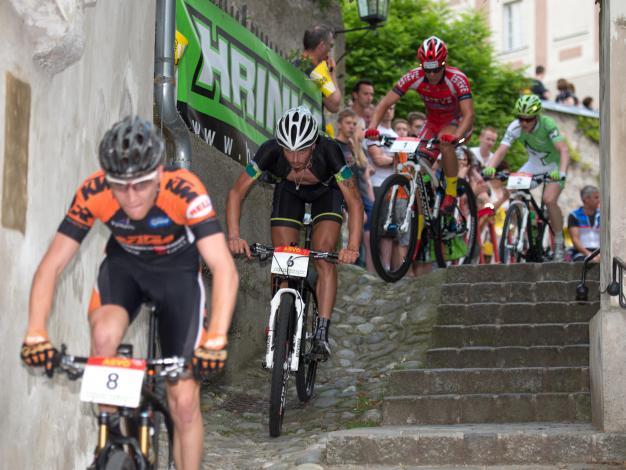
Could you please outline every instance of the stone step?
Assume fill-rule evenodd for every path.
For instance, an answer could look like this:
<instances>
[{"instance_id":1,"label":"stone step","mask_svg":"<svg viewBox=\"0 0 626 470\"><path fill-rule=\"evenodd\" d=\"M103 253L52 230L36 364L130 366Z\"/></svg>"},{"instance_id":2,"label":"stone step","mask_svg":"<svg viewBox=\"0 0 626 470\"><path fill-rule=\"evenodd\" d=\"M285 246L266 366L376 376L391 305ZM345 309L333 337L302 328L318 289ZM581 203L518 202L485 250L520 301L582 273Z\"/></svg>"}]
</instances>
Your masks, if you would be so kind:
<instances>
[{"instance_id":1,"label":"stone step","mask_svg":"<svg viewBox=\"0 0 626 470\"><path fill-rule=\"evenodd\" d=\"M445 303L466 304L482 303L533 302L570 302L575 300L575 292L578 281L542 281L538 282L486 282L478 285L469 283L452 283L446 284L442 287L441 298ZM589 288L589 301L599 301L599 281L589 281L587 284Z\"/></svg>"},{"instance_id":2,"label":"stone step","mask_svg":"<svg viewBox=\"0 0 626 470\"><path fill-rule=\"evenodd\" d=\"M391 372L385 394L386 396L409 395L474 394L494 393L589 392L589 367L557 367L553 368L535 367L533 368L518 368L500 369L492 368L470 369L427 369L397 370Z\"/></svg>"},{"instance_id":3,"label":"stone step","mask_svg":"<svg viewBox=\"0 0 626 470\"><path fill-rule=\"evenodd\" d=\"M383 465L393 468L415 466L491 466L502 469L506 465L523 465L535 469L540 465L571 464L585 463L585 469L596 468L589 465L595 463L622 462L626 460L626 434L597 432L588 424L528 423L524 424L507 424L440 426L388 426L345 430L329 433L326 447L326 463L330 465L336 464L351 465Z\"/></svg>"},{"instance_id":4,"label":"stone step","mask_svg":"<svg viewBox=\"0 0 626 470\"><path fill-rule=\"evenodd\" d=\"M383 425L441 424L482 423L549 422L586 422L591 420L591 400L589 392L573 392L571 393L526 393L429 395L421 396L408 395L404 396L386 396L383 402Z\"/></svg>"},{"instance_id":5,"label":"stone step","mask_svg":"<svg viewBox=\"0 0 626 470\"><path fill-rule=\"evenodd\" d=\"M439 304L438 310L437 324L463 324L467 325L478 324L506 324L529 323L553 323L588 322L600 309L600 302L541 302L537 303L523 302L515 303L482 303L460 304Z\"/></svg>"},{"instance_id":6,"label":"stone step","mask_svg":"<svg viewBox=\"0 0 626 470\"><path fill-rule=\"evenodd\" d=\"M549 281L575 281L580 282L582 271L582 264L578 263L522 263L524 264L504 265L465 265L450 267L446 272L447 283L464 283L503 282L526 282ZM597 265L590 266L586 278L592 281L599 281L600 271Z\"/></svg>"},{"instance_id":7,"label":"stone step","mask_svg":"<svg viewBox=\"0 0 626 470\"><path fill-rule=\"evenodd\" d=\"M505 347L475 347L453 348L435 348L427 350L427 364L429 368L503 368L526 367L542 367L589 366L589 350L588 345L565 345L563 346L539 346L523 347L519 346Z\"/></svg>"},{"instance_id":8,"label":"stone step","mask_svg":"<svg viewBox=\"0 0 626 470\"><path fill-rule=\"evenodd\" d=\"M541 323L539 324L487 325L434 325L432 335L432 343L433 347L493 346L497 347L508 346L537 346L560 345L589 344L589 323L559 323L553 324Z\"/></svg>"}]
</instances>

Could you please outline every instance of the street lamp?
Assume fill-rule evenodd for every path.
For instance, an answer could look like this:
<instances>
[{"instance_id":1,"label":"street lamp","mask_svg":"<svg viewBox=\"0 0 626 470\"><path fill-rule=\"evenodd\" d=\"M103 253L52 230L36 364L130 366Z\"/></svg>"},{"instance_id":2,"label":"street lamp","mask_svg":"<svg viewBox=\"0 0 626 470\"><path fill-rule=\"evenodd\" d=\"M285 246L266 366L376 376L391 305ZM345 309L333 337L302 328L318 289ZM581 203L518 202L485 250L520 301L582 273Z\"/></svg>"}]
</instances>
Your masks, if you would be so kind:
<instances>
[{"instance_id":1,"label":"street lamp","mask_svg":"<svg viewBox=\"0 0 626 470\"><path fill-rule=\"evenodd\" d=\"M373 30L381 26L386 21L388 14L389 0L357 0L358 13L360 20L368 24L368 26L353 28L342 30L336 30L335 35L343 33L361 30Z\"/></svg>"}]
</instances>

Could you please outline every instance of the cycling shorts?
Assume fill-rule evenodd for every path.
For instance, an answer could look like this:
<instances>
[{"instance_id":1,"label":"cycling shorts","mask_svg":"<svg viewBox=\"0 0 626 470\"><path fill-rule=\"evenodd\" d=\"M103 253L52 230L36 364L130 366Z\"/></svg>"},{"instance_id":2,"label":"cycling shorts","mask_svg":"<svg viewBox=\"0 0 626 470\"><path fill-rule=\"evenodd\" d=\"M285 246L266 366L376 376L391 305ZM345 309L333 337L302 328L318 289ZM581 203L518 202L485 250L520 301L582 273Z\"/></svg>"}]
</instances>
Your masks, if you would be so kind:
<instances>
[{"instance_id":1,"label":"cycling shorts","mask_svg":"<svg viewBox=\"0 0 626 470\"><path fill-rule=\"evenodd\" d=\"M427 144L430 139L437 138L442 129L447 126L451 126L458 127L459 121L460 120L456 119L443 125L436 126L426 121L422 129L417 137L422 140L421 141L417 151L425 156L433 163L436 161L440 153L440 149L438 144L433 145L431 149L426 148ZM468 142L472 133L472 128L465 135L465 142Z\"/></svg>"},{"instance_id":2,"label":"cycling shorts","mask_svg":"<svg viewBox=\"0 0 626 470\"><path fill-rule=\"evenodd\" d=\"M539 159L531 157L521 168L519 168L518 172L523 173L529 173L535 175L547 173L560 169L556 162L551 162L546 165ZM533 180L531 187L533 189L540 185ZM559 181L546 181L546 184L559 184Z\"/></svg>"},{"instance_id":3,"label":"cycling shorts","mask_svg":"<svg viewBox=\"0 0 626 470\"><path fill-rule=\"evenodd\" d=\"M107 249L107 253L100 265L96 285L93 291L89 307L89 314L102 305L117 305L123 307L128 313L130 323L136 318L143 302L152 301L158 309L158 327L161 350L164 357L175 356L189 357L199 344L204 333L206 312L205 307L205 291L199 268L199 260L184 267L176 266L155 265L141 260L136 256L127 253L115 242L110 239Z\"/></svg>"},{"instance_id":4,"label":"cycling shorts","mask_svg":"<svg viewBox=\"0 0 626 470\"><path fill-rule=\"evenodd\" d=\"M302 229L306 203L311 203L311 216L313 224L325 220L330 220L341 224L343 220L344 199L340 189L334 185L327 186L320 183L312 185L303 185L296 189L295 183L287 180L283 180L275 186L273 197L273 207L271 217L271 227L280 226Z\"/></svg>"}]
</instances>

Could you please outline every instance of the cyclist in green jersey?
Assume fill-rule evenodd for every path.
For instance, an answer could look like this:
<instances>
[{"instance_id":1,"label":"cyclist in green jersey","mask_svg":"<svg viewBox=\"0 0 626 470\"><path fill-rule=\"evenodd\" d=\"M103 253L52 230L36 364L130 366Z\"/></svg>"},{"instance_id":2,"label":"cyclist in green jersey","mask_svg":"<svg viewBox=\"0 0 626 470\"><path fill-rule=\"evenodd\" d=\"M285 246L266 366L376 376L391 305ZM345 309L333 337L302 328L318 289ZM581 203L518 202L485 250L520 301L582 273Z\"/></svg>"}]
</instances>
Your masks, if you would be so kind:
<instances>
[{"instance_id":1,"label":"cyclist in green jersey","mask_svg":"<svg viewBox=\"0 0 626 470\"><path fill-rule=\"evenodd\" d=\"M542 108L541 100L535 95L524 95L519 98L515 105L515 112L518 117L508 127L498 149L488 162L484 171L485 176L492 176L495 172L495 168L500 164L508 150L515 140L519 139L525 147L530 158L518 171L534 174L532 175L547 173L554 182L546 183L543 199L548 210L550 223L555 233L555 261L562 261L564 257L563 224L563 216L558 204L558 198L565 184L570 157L565 139L560 133L555 121L551 118L541 114Z\"/></svg>"}]
</instances>

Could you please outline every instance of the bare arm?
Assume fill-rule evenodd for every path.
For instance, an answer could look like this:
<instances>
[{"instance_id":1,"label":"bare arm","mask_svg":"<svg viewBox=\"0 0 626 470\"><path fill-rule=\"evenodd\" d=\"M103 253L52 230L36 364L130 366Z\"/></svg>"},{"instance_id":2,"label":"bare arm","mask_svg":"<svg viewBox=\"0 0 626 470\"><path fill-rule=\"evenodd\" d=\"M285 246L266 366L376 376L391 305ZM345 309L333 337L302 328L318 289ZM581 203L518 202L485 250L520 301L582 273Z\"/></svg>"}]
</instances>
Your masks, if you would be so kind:
<instances>
[{"instance_id":1,"label":"bare arm","mask_svg":"<svg viewBox=\"0 0 626 470\"><path fill-rule=\"evenodd\" d=\"M199 239L196 243L199 252L212 274L211 320L208 329L208 336L227 336L236 302L239 280L238 274L232 257L229 251L224 234L218 233Z\"/></svg>"},{"instance_id":2,"label":"bare arm","mask_svg":"<svg viewBox=\"0 0 626 470\"><path fill-rule=\"evenodd\" d=\"M474 115L473 100L471 99L466 99L459 102L459 105L462 117L460 124L455 133L455 137L459 139L466 135L473 126Z\"/></svg>"},{"instance_id":3,"label":"bare arm","mask_svg":"<svg viewBox=\"0 0 626 470\"><path fill-rule=\"evenodd\" d=\"M240 225L241 205L243 200L255 181L244 170L241 174L233 186L229 191L226 203L226 218L229 240L228 244L231 251L235 254L245 254L250 258L250 249L246 241L240 239Z\"/></svg>"},{"instance_id":4,"label":"bare arm","mask_svg":"<svg viewBox=\"0 0 626 470\"><path fill-rule=\"evenodd\" d=\"M370 122L369 127L371 129L376 129L383 117L388 108L392 105L399 101L401 97L396 93L392 90L387 93L379 103L375 110Z\"/></svg>"},{"instance_id":5,"label":"bare arm","mask_svg":"<svg viewBox=\"0 0 626 470\"><path fill-rule=\"evenodd\" d=\"M323 103L327 110L332 113L336 113L340 110L342 99L342 95L339 87L338 82L336 75L336 65L335 60L330 56L327 61L328 65L329 73L330 77L336 88L334 92L328 96L323 98Z\"/></svg>"},{"instance_id":6,"label":"bare arm","mask_svg":"<svg viewBox=\"0 0 626 470\"><path fill-rule=\"evenodd\" d=\"M485 165L487 167L493 167L495 168L501 163L509 149L509 146L502 144L500 145L494 154Z\"/></svg>"},{"instance_id":7,"label":"bare arm","mask_svg":"<svg viewBox=\"0 0 626 470\"><path fill-rule=\"evenodd\" d=\"M384 167L389 166L393 164L393 157L385 154L381 147L376 145L368 146L368 151L372 160L376 165L380 167Z\"/></svg>"},{"instance_id":8,"label":"bare arm","mask_svg":"<svg viewBox=\"0 0 626 470\"><path fill-rule=\"evenodd\" d=\"M586 256L587 256L591 253L586 247L582 245L580 238L579 227L575 226L567 228L571 237L573 244L576 250Z\"/></svg>"},{"instance_id":9,"label":"bare arm","mask_svg":"<svg viewBox=\"0 0 626 470\"><path fill-rule=\"evenodd\" d=\"M348 232L349 230L347 250L352 253L346 253L344 249L340 251L340 261L346 263L354 263L358 257L361 241L363 228L364 214L363 204L355 183L354 176L344 181L337 183L346 202L349 216Z\"/></svg>"},{"instance_id":10,"label":"bare arm","mask_svg":"<svg viewBox=\"0 0 626 470\"><path fill-rule=\"evenodd\" d=\"M34 335L45 335L47 322L52 306L55 291L59 276L80 248L80 244L73 239L57 232L54 238L38 267L33 279L29 302L29 316L27 332L27 336Z\"/></svg>"},{"instance_id":11,"label":"bare arm","mask_svg":"<svg viewBox=\"0 0 626 470\"><path fill-rule=\"evenodd\" d=\"M559 151L560 155L560 169L559 169L561 173L567 173L568 167L569 167L570 157L569 152L566 141L561 141L554 144L556 149Z\"/></svg>"}]
</instances>

